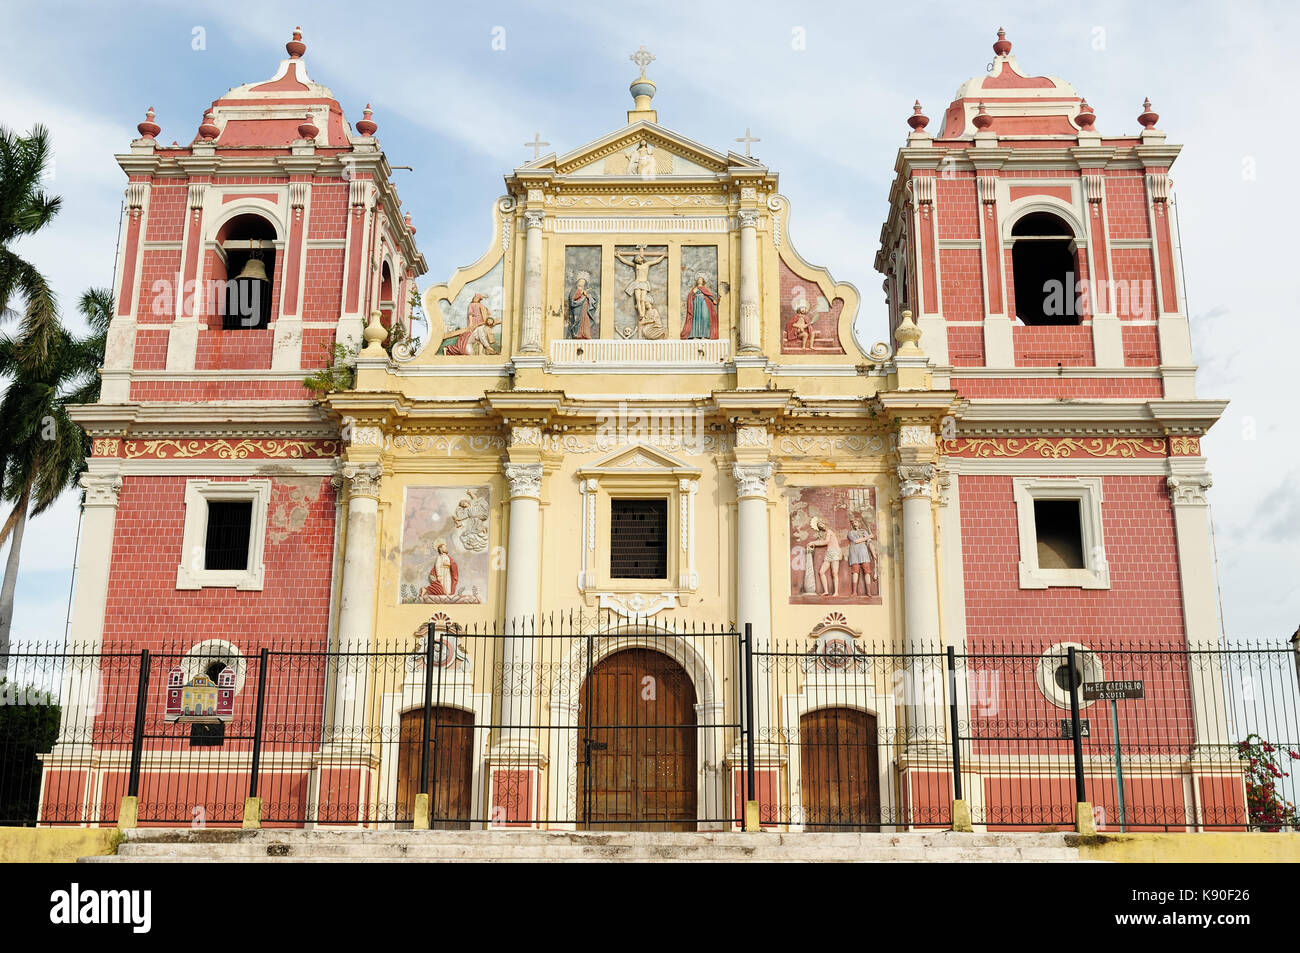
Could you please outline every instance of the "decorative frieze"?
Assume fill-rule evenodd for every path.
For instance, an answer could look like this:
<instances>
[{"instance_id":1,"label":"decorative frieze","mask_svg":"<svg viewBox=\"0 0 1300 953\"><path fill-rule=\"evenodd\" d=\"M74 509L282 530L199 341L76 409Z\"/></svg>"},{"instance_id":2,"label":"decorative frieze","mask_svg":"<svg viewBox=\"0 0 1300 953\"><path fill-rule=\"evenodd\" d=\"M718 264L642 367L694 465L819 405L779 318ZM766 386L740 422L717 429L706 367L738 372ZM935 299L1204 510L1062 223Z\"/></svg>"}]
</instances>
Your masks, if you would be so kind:
<instances>
[{"instance_id":1,"label":"decorative frieze","mask_svg":"<svg viewBox=\"0 0 1300 953\"><path fill-rule=\"evenodd\" d=\"M1165 441L1161 438L1116 437L1076 438L973 438L941 440L941 450L945 455L978 458L999 458L1038 457L1046 459L1057 459L1081 456L1100 458L1132 458L1161 456L1165 455Z\"/></svg>"},{"instance_id":2,"label":"decorative frieze","mask_svg":"<svg viewBox=\"0 0 1300 953\"><path fill-rule=\"evenodd\" d=\"M285 459L328 458L338 457L341 449L340 442L335 440L192 439L188 440L162 439L128 439L123 442L125 459L186 459L200 457L233 460L256 458Z\"/></svg>"}]
</instances>

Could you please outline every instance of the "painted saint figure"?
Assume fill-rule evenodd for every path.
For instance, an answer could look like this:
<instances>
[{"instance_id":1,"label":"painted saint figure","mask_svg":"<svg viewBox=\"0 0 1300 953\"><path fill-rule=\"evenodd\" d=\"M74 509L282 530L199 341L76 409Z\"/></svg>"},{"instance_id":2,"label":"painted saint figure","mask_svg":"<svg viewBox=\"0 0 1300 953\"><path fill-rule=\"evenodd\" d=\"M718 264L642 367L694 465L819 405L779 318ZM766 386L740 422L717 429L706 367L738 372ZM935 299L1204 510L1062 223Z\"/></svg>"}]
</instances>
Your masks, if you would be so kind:
<instances>
[{"instance_id":1,"label":"painted saint figure","mask_svg":"<svg viewBox=\"0 0 1300 953\"><path fill-rule=\"evenodd\" d=\"M467 307L467 321L466 326L453 343L446 346L444 352L448 355L462 355L476 353L495 353L490 349L476 352L470 349L476 333L485 324L491 327L494 323L490 309L484 301L484 294L476 293Z\"/></svg>"},{"instance_id":2,"label":"painted saint figure","mask_svg":"<svg viewBox=\"0 0 1300 953\"><path fill-rule=\"evenodd\" d=\"M455 561L449 554L447 544L443 541L438 541L436 548L437 554L429 574L429 584L421 593L422 598L445 597L455 596L458 583L459 569Z\"/></svg>"},{"instance_id":3,"label":"painted saint figure","mask_svg":"<svg viewBox=\"0 0 1300 953\"><path fill-rule=\"evenodd\" d=\"M633 297L634 307L639 320L645 318L650 289L649 274L650 268L666 259L668 255L664 254L648 257L640 252L631 258L616 251L614 256L619 262L632 268L634 272L634 280L625 288L625 293Z\"/></svg>"},{"instance_id":4,"label":"painted saint figure","mask_svg":"<svg viewBox=\"0 0 1300 953\"><path fill-rule=\"evenodd\" d=\"M875 541L870 530L861 518L855 514L850 519L850 529L847 535L849 546L848 560L851 574L851 594L858 595L858 581L861 576L861 595L869 595L870 582L877 578L878 571L877 566L878 558Z\"/></svg>"},{"instance_id":5,"label":"painted saint figure","mask_svg":"<svg viewBox=\"0 0 1300 953\"><path fill-rule=\"evenodd\" d=\"M697 275L695 285L687 295L685 303L685 315L681 335L681 339L716 339L718 335L718 314L717 310L718 296L709 289L706 275Z\"/></svg>"},{"instance_id":6,"label":"painted saint figure","mask_svg":"<svg viewBox=\"0 0 1300 953\"><path fill-rule=\"evenodd\" d=\"M787 326L787 340L789 344L804 350L810 349L812 345L812 332L807 305L801 305L796 310L791 320Z\"/></svg>"},{"instance_id":7,"label":"painted saint figure","mask_svg":"<svg viewBox=\"0 0 1300 953\"><path fill-rule=\"evenodd\" d=\"M568 337L572 339L594 339L599 335L598 323L597 302L595 296L588 288L588 277L585 272L578 274L575 286L568 299Z\"/></svg>"},{"instance_id":8,"label":"painted saint figure","mask_svg":"<svg viewBox=\"0 0 1300 953\"><path fill-rule=\"evenodd\" d=\"M816 548L826 548L818 574L823 588L823 595L838 596L838 564L844 557L837 534L820 517L816 517L809 523L812 529L822 535L808 543L809 559L813 558Z\"/></svg>"}]
</instances>

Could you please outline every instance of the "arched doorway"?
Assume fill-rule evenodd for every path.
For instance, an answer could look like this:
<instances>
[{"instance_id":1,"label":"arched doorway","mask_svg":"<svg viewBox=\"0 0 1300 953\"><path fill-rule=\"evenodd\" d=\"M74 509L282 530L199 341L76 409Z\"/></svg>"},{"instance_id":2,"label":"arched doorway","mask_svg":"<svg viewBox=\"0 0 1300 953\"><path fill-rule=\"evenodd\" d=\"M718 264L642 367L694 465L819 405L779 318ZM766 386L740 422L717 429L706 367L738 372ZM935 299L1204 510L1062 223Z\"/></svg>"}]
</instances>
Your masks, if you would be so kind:
<instances>
[{"instance_id":1,"label":"arched doorway","mask_svg":"<svg viewBox=\"0 0 1300 953\"><path fill-rule=\"evenodd\" d=\"M430 824L433 829L469 829L472 816L474 714L459 708L435 707L430 718L429 739L429 760ZM402 713L400 718L398 784L398 802L408 818L413 816L415 800L419 787L422 754L420 744L423 731L423 709L418 708Z\"/></svg>"},{"instance_id":2,"label":"arched doorway","mask_svg":"<svg viewBox=\"0 0 1300 953\"><path fill-rule=\"evenodd\" d=\"M618 650L597 664L582 684L578 713L577 790L579 823L584 830L695 830L697 814L696 692L690 678L676 661L657 651L641 648Z\"/></svg>"},{"instance_id":3,"label":"arched doorway","mask_svg":"<svg viewBox=\"0 0 1300 953\"><path fill-rule=\"evenodd\" d=\"M800 719L800 765L804 829L810 831L879 831L880 797L877 725L875 715L851 708L824 708L805 713Z\"/></svg>"}]
</instances>

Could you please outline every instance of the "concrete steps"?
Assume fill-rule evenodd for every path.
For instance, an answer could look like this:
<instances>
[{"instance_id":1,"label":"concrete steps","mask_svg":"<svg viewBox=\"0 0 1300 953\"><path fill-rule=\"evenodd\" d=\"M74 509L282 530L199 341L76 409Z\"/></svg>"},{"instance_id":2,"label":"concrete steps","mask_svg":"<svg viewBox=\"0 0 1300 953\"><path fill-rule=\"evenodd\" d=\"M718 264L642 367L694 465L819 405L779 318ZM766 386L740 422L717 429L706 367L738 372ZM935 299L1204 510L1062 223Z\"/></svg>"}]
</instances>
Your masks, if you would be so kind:
<instances>
[{"instance_id":1,"label":"concrete steps","mask_svg":"<svg viewBox=\"0 0 1300 953\"><path fill-rule=\"evenodd\" d=\"M876 833L588 832L512 830L441 831L139 829L128 831L116 855L81 858L87 863L318 862L373 863L412 862L480 863L485 862L559 863L614 862L1079 862L1079 854L1063 834L1028 833L966 834L939 832L894 834Z\"/></svg>"}]
</instances>

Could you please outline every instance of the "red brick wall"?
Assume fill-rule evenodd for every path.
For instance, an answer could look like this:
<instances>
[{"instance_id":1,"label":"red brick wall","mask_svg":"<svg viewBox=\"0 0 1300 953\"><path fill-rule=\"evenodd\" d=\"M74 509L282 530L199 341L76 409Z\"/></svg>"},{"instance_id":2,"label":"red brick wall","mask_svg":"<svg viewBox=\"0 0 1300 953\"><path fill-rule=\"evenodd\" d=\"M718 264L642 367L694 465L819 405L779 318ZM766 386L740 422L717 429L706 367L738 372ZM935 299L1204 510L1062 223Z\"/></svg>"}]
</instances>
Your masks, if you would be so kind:
<instances>
[{"instance_id":1,"label":"red brick wall","mask_svg":"<svg viewBox=\"0 0 1300 953\"><path fill-rule=\"evenodd\" d=\"M977 248L948 249L939 250L939 274L942 308L945 319L949 321L984 321L983 282L980 263L981 251Z\"/></svg>"},{"instance_id":2,"label":"red brick wall","mask_svg":"<svg viewBox=\"0 0 1300 953\"><path fill-rule=\"evenodd\" d=\"M1096 647L1106 639L1178 640L1184 635L1174 521L1163 476L1106 476L1102 483L1102 519L1105 551L1110 570L1110 590L1057 589L1020 590L1018 573L1019 553L1017 516L1012 477L962 474L959 478L962 541L968 637L992 644L999 639L1044 638L1043 646L1070 638Z\"/></svg>"},{"instance_id":3,"label":"red brick wall","mask_svg":"<svg viewBox=\"0 0 1300 953\"><path fill-rule=\"evenodd\" d=\"M954 377L950 385L967 398L1003 399L1062 398L1118 398L1147 399L1162 397L1162 382L1157 378L1113 378L1109 379L1091 378L964 378Z\"/></svg>"},{"instance_id":4,"label":"red brick wall","mask_svg":"<svg viewBox=\"0 0 1300 953\"><path fill-rule=\"evenodd\" d=\"M949 359L951 364L958 367L965 366L983 366L985 362L984 345L984 334L982 324L963 324L959 325L949 324L947 328L948 337Z\"/></svg>"},{"instance_id":5,"label":"red brick wall","mask_svg":"<svg viewBox=\"0 0 1300 953\"><path fill-rule=\"evenodd\" d=\"M1121 327L1125 366L1156 366L1160 363L1157 327L1152 325L1125 325Z\"/></svg>"},{"instance_id":6,"label":"red brick wall","mask_svg":"<svg viewBox=\"0 0 1300 953\"><path fill-rule=\"evenodd\" d=\"M1055 366L1059 363L1065 366L1090 366L1094 364L1091 326L1027 326L1014 324L1012 328L1014 360L1017 366Z\"/></svg>"},{"instance_id":7,"label":"red brick wall","mask_svg":"<svg viewBox=\"0 0 1300 953\"><path fill-rule=\"evenodd\" d=\"M1140 171L1127 172L1109 172L1106 178L1106 200L1110 239L1145 239L1150 237L1144 174Z\"/></svg>"},{"instance_id":8,"label":"red brick wall","mask_svg":"<svg viewBox=\"0 0 1300 953\"><path fill-rule=\"evenodd\" d=\"M935 199L939 239L973 239L979 237L978 205L974 176L970 172L950 177L943 174L941 169L940 175L935 178L936 192Z\"/></svg>"}]
</instances>

